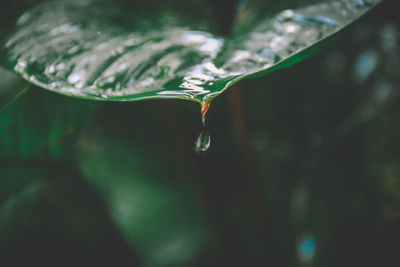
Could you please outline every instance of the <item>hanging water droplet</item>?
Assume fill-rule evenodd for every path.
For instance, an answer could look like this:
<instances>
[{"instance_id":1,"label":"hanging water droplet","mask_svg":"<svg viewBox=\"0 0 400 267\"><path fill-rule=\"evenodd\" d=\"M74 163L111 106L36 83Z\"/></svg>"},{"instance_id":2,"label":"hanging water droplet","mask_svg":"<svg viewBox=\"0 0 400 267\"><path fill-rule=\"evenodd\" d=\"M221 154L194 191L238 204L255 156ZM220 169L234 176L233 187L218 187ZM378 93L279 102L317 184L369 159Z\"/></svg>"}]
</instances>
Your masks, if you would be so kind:
<instances>
[{"instance_id":1,"label":"hanging water droplet","mask_svg":"<svg viewBox=\"0 0 400 267\"><path fill-rule=\"evenodd\" d=\"M211 141L211 138L208 132L206 131L202 131L196 140L195 145L195 153L200 156L205 156L206 153L209 149Z\"/></svg>"},{"instance_id":2,"label":"hanging water droplet","mask_svg":"<svg viewBox=\"0 0 400 267\"><path fill-rule=\"evenodd\" d=\"M201 109L202 123L203 129L200 133L195 142L195 147L194 145L195 153L200 156L205 156L205 155L209 149L211 141L211 138L209 134L205 129L205 126L206 120L205 116L210 106L211 102L212 101L208 101L206 102L202 102L201 105Z\"/></svg>"},{"instance_id":3,"label":"hanging water droplet","mask_svg":"<svg viewBox=\"0 0 400 267\"><path fill-rule=\"evenodd\" d=\"M203 127L205 127L206 119L205 120L205 115L202 115L202 123Z\"/></svg>"}]
</instances>

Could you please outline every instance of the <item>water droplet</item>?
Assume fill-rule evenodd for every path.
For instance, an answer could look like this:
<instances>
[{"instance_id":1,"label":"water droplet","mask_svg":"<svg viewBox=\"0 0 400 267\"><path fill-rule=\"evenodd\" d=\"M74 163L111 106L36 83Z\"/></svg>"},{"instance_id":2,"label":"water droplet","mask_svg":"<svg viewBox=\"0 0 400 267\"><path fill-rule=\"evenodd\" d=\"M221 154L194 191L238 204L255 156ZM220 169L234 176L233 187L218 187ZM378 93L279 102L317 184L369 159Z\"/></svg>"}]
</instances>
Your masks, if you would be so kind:
<instances>
[{"instance_id":1,"label":"water droplet","mask_svg":"<svg viewBox=\"0 0 400 267\"><path fill-rule=\"evenodd\" d=\"M24 24L31 18L31 14L27 12L21 16L17 21L16 23L19 27L20 26Z\"/></svg>"},{"instance_id":2,"label":"water droplet","mask_svg":"<svg viewBox=\"0 0 400 267\"><path fill-rule=\"evenodd\" d=\"M205 156L206 153L209 149L211 141L211 138L208 132L206 131L202 131L196 140L195 145L195 153L200 156Z\"/></svg>"},{"instance_id":3,"label":"water droplet","mask_svg":"<svg viewBox=\"0 0 400 267\"><path fill-rule=\"evenodd\" d=\"M202 123L203 127L205 127L206 119L205 120L205 115L206 114L202 115Z\"/></svg>"}]
</instances>

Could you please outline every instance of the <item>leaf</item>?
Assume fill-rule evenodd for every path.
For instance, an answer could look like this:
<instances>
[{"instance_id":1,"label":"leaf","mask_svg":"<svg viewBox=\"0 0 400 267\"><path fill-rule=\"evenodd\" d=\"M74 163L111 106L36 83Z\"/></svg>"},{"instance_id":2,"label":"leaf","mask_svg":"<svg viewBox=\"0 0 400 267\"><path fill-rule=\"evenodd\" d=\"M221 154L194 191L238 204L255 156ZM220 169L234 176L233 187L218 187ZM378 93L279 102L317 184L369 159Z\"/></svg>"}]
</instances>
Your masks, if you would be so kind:
<instances>
[{"instance_id":1,"label":"leaf","mask_svg":"<svg viewBox=\"0 0 400 267\"><path fill-rule=\"evenodd\" d=\"M85 126L88 118L90 118L96 105L95 103L82 100L66 98L56 94L34 88L27 88L12 102L0 111L0 159L59 159L71 158L74 148L74 141L83 126Z\"/></svg>"},{"instance_id":2,"label":"leaf","mask_svg":"<svg viewBox=\"0 0 400 267\"><path fill-rule=\"evenodd\" d=\"M210 238L210 230L204 208L199 197L199 189L193 185L193 178L187 172L187 167L181 159L175 143L170 141L170 136L158 136L159 131L149 131L141 127L143 121L136 117L140 112L134 113L133 118L134 124L125 125L124 121L132 116L119 114L120 120L115 121L108 118L112 113L122 107L109 106L103 113L100 120L94 125L94 129L83 134L80 141L81 151L78 155L81 170L90 186L100 193L107 205L108 211L114 222L129 244L136 249L137 254L144 266L192 266L193 260L201 254ZM154 139L144 138L143 134L148 136L153 134L159 137ZM153 121L155 125L160 124L156 117ZM217 237L213 235L212 240L216 242ZM148 121L148 117L143 120Z\"/></svg>"},{"instance_id":3,"label":"leaf","mask_svg":"<svg viewBox=\"0 0 400 267\"><path fill-rule=\"evenodd\" d=\"M24 81L19 77L13 73L9 71L7 71L2 68L0 68L0 110L3 108L19 94L26 88L26 85Z\"/></svg>"},{"instance_id":4,"label":"leaf","mask_svg":"<svg viewBox=\"0 0 400 267\"><path fill-rule=\"evenodd\" d=\"M107 1L51 1L33 8L20 17L10 35L4 42L2 50L2 58L5 65L36 85L67 95L98 100L116 100L121 101L157 98L176 98L204 102L211 100L237 81L247 77L264 74L299 61L308 56L312 50L322 40L334 34L375 6L380 0L339 0L321 1L313 0L292 2L295 9L284 9L279 5L270 6L269 1L250 1L239 7L232 37L223 37L215 34L217 28L216 19L212 17L207 4L198 0L188 3L181 1L170 1L155 3L148 1L140 1L128 6ZM273 13L268 12L268 6L274 9Z\"/></svg>"},{"instance_id":5,"label":"leaf","mask_svg":"<svg viewBox=\"0 0 400 267\"><path fill-rule=\"evenodd\" d=\"M1 164L0 160L0 266L70 266L79 262L87 266L99 266L116 264L120 266L138 266L131 250L117 232L102 208L102 201L78 179L79 175L71 170L70 166L49 163L39 164L31 164L27 162L18 162L13 166Z\"/></svg>"}]
</instances>

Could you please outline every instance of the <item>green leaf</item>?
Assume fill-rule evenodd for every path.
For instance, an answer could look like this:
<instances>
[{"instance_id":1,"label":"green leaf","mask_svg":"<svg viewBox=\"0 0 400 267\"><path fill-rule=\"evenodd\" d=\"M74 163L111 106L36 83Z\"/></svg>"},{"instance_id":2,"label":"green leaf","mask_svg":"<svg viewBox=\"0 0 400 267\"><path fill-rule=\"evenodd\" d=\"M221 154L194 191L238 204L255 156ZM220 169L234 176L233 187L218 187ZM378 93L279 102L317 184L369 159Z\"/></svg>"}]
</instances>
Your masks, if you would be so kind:
<instances>
[{"instance_id":1,"label":"green leaf","mask_svg":"<svg viewBox=\"0 0 400 267\"><path fill-rule=\"evenodd\" d=\"M92 99L125 101L155 98L177 98L203 102L211 100L237 81L247 77L264 74L299 61L310 55L316 44L342 29L376 5L382 0L369 0L291 1L293 9L284 9L289 5L272 5L267 1L249 1L239 6L231 37L223 37L216 34L217 20L212 14L210 5L201 1L168 1L157 3L143 0L130 5L117 4L112 1L76 1L51 1L35 7L20 17L8 38L4 41L2 51L3 63L29 81L41 87L67 95Z\"/></svg>"},{"instance_id":2,"label":"green leaf","mask_svg":"<svg viewBox=\"0 0 400 267\"><path fill-rule=\"evenodd\" d=\"M78 160L83 174L89 185L101 194L107 206L108 212L116 225L129 244L134 247L144 266L189 266L202 253L210 238L216 243L217 236L212 236L206 213L200 199L199 189L193 185L193 180L180 156L175 143L171 141L170 136L159 136L160 131L143 131L142 122L137 116L142 112L133 112L133 120L135 124L124 125L127 117L119 113L120 120L115 121L108 118L110 114L118 115L120 107L103 105L103 113L90 131L85 132L81 137L80 144L81 151L78 155ZM143 138L143 134L148 136L154 134L158 136L149 146L149 139ZM154 118L152 125L159 125L160 121ZM146 116L146 122L150 117Z\"/></svg>"},{"instance_id":3,"label":"green leaf","mask_svg":"<svg viewBox=\"0 0 400 267\"><path fill-rule=\"evenodd\" d=\"M27 88L12 102L0 111L0 159L61 159L70 158L73 153L75 140L82 127L86 125L87 119L90 118L96 105L94 102L88 103L88 101L66 98L56 94L34 88Z\"/></svg>"},{"instance_id":4,"label":"green leaf","mask_svg":"<svg viewBox=\"0 0 400 267\"><path fill-rule=\"evenodd\" d=\"M74 172L71 166L49 162L33 161L17 161L12 165L5 165L0 162L0 266L70 266L79 262L86 266L99 266L116 264L120 266L138 266L131 250L123 239L118 233L104 211L101 200L79 180L79 174Z\"/></svg>"},{"instance_id":5,"label":"green leaf","mask_svg":"<svg viewBox=\"0 0 400 267\"><path fill-rule=\"evenodd\" d=\"M0 110L2 109L19 94L26 88L26 85L24 81L19 77L13 73L9 71L7 71L2 68L0 68Z\"/></svg>"}]
</instances>

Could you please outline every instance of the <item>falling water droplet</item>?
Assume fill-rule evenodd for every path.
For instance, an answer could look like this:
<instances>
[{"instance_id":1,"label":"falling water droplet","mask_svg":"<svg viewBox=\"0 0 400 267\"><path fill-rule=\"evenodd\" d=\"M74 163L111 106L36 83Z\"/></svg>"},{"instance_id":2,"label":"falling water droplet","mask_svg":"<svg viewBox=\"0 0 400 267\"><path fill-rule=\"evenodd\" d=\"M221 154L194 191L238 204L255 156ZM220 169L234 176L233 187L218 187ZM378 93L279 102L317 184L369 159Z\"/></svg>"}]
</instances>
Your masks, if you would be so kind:
<instances>
[{"instance_id":1,"label":"falling water droplet","mask_svg":"<svg viewBox=\"0 0 400 267\"><path fill-rule=\"evenodd\" d=\"M201 105L201 109L202 123L203 129L200 133L195 142L195 153L200 156L205 156L205 155L209 149L211 141L211 138L209 134L205 129L206 121L205 116L210 106L211 101L207 101L209 102L202 102Z\"/></svg>"},{"instance_id":2,"label":"falling water droplet","mask_svg":"<svg viewBox=\"0 0 400 267\"><path fill-rule=\"evenodd\" d=\"M209 149L211 141L211 138L208 132L206 131L202 131L196 140L195 145L195 153L200 156L205 156L206 153Z\"/></svg>"}]
</instances>

